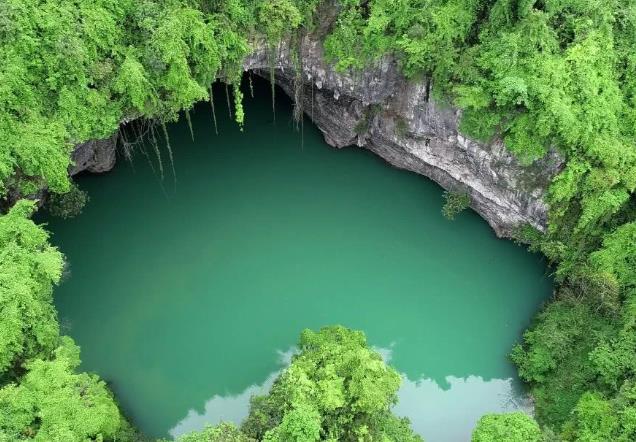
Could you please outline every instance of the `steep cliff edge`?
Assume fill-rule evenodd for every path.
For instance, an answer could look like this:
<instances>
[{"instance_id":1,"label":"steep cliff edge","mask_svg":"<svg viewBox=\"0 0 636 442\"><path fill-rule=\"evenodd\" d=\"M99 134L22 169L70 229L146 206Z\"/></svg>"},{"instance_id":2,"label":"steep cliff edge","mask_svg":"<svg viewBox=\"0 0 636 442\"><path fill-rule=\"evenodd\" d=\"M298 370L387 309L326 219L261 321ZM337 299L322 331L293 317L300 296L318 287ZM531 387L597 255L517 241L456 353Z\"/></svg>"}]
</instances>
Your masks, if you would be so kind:
<instances>
[{"instance_id":1,"label":"steep cliff edge","mask_svg":"<svg viewBox=\"0 0 636 442\"><path fill-rule=\"evenodd\" d=\"M528 223L541 230L545 229L548 209L543 198L550 181L562 166L562 160L554 153L528 167L522 167L499 140L486 145L467 138L458 133L459 110L434 100L430 95L426 82L411 82L403 77L393 59L385 57L373 68L360 73L348 74L338 73L325 62L320 42L305 38L300 48L300 64L301 76L296 73L289 46L281 45L274 56L275 80L289 95L303 101L303 110L323 132L326 142L334 147L357 146L365 148L377 154L394 166L429 177L446 189L467 191L471 198L471 207L486 219L499 236L510 236L517 225ZM270 74L270 51L260 49L254 52L246 62L246 67L266 76Z\"/></svg>"},{"instance_id":2,"label":"steep cliff edge","mask_svg":"<svg viewBox=\"0 0 636 442\"><path fill-rule=\"evenodd\" d=\"M466 138L458 132L459 110L434 100L430 95L426 82L410 82L402 76L395 61L388 57L363 72L349 74L336 72L324 59L321 42L305 37L293 57L289 45L281 44L274 52L261 45L245 60L244 68L268 77L273 63L276 82L292 97L302 103L302 108L323 133L327 143L335 147L357 146L365 148L377 154L394 166L429 177L446 189L467 191L471 198L471 207L488 222L499 236L510 236L517 225L528 223L541 230L545 229L547 218L547 207L543 198L550 181L560 168L562 162L556 154L552 154L530 166L524 167L509 153L500 141L485 144ZM114 166L114 138L103 142L90 142L79 145L74 153L76 165L70 173L75 174L84 170L104 172Z\"/></svg>"}]
</instances>

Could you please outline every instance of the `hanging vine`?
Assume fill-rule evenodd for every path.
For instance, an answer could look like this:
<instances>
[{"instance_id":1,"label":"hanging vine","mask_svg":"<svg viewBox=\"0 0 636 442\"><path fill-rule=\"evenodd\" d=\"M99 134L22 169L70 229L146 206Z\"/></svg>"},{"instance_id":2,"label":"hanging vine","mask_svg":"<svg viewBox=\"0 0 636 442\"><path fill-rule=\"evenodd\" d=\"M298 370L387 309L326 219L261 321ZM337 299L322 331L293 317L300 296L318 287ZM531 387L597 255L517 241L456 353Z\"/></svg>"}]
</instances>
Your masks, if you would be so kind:
<instances>
[{"instance_id":1,"label":"hanging vine","mask_svg":"<svg viewBox=\"0 0 636 442\"><path fill-rule=\"evenodd\" d=\"M228 85L227 80L226 81L224 84L226 101L227 106L228 110L229 118L232 119L232 112L230 100L229 95Z\"/></svg>"},{"instance_id":2,"label":"hanging vine","mask_svg":"<svg viewBox=\"0 0 636 442\"><path fill-rule=\"evenodd\" d=\"M269 66L270 74L269 76L271 92L272 112L273 118L274 124L276 120L275 103L275 69L274 60L277 55L277 51L272 45L269 51Z\"/></svg>"},{"instance_id":3,"label":"hanging vine","mask_svg":"<svg viewBox=\"0 0 636 442\"><path fill-rule=\"evenodd\" d=\"M176 173L174 163L173 153L171 148L170 141L165 121L162 120L161 123L162 128L164 137L166 142L166 146L169 156L170 163L175 184L176 184Z\"/></svg>"},{"instance_id":4,"label":"hanging vine","mask_svg":"<svg viewBox=\"0 0 636 442\"><path fill-rule=\"evenodd\" d=\"M251 98L254 98L254 91L252 77L252 72L250 69L248 76L249 85L250 93Z\"/></svg>"},{"instance_id":5,"label":"hanging vine","mask_svg":"<svg viewBox=\"0 0 636 442\"><path fill-rule=\"evenodd\" d=\"M187 123L191 136L192 141L194 141L194 134L193 129L190 112L189 111L187 108L185 111L185 115Z\"/></svg>"},{"instance_id":6,"label":"hanging vine","mask_svg":"<svg viewBox=\"0 0 636 442\"><path fill-rule=\"evenodd\" d=\"M242 91L240 89L240 82L236 82L233 84L233 88L235 111L235 120L239 126L240 130L243 131L244 119L244 110L242 105L243 95Z\"/></svg>"},{"instance_id":7,"label":"hanging vine","mask_svg":"<svg viewBox=\"0 0 636 442\"><path fill-rule=\"evenodd\" d=\"M151 130L150 128L151 138L151 143L153 147L156 157L157 157L161 180L163 180L164 174L162 158L157 140L155 129L155 125L151 123Z\"/></svg>"},{"instance_id":8,"label":"hanging vine","mask_svg":"<svg viewBox=\"0 0 636 442\"><path fill-rule=\"evenodd\" d=\"M213 90L213 86L212 83L209 87L209 100L211 107L213 122L214 124L215 134L218 135L218 128L216 115L214 101Z\"/></svg>"}]
</instances>

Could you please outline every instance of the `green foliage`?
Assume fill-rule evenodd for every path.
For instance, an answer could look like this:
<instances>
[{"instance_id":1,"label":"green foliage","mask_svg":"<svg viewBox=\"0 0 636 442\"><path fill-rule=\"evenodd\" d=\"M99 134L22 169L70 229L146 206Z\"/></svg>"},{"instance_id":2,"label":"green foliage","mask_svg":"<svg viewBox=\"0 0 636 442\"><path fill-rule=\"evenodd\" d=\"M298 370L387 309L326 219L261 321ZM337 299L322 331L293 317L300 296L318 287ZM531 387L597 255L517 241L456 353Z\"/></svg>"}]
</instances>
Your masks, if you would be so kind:
<instances>
[{"instance_id":1,"label":"green foliage","mask_svg":"<svg viewBox=\"0 0 636 442\"><path fill-rule=\"evenodd\" d=\"M604 237L603 243L601 248L591 254L589 260L596 272L610 275L615 279L619 286L627 292L632 291L636 289L636 222L631 222L621 226L613 232Z\"/></svg>"},{"instance_id":2,"label":"green foliage","mask_svg":"<svg viewBox=\"0 0 636 442\"><path fill-rule=\"evenodd\" d=\"M233 84L237 123L243 124L242 95L238 88L243 59L250 51L248 39L261 31L272 44L293 33L302 23L310 24L319 0L227 0L216 2L182 0L154 1L79 0L71 2L59 0L6 0L0 11L0 107L0 196L6 195L9 186L22 190L23 182L58 193L69 191L68 171L72 145L91 139L105 138L115 132L123 118L143 117L164 122L177 119L180 111L189 109L194 102L209 98L209 85L218 78Z\"/></svg>"},{"instance_id":3,"label":"green foliage","mask_svg":"<svg viewBox=\"0 0 636 442\"><path fill-rule=\"evenodd\" d=\"M612 405L621 395L622 386L633 383L636 377L636 350L635 256L633 223L626 223L607 235L598 249L589 255L586 264L572 267L557 300L538 316L535 326L524 334L524 347L516 346L511 357L518 366L521 377L531 382L539 419L556 429L561 429L568 440L630 440L631 435L623 437L622 424ZM636 413L631 401L621 411L626 417Z\"/></svg>"},{"instance_id":4,"label":"green foliage","mask_svg":"<svg viewBox=\"0 0 636 442\"><path fill-rule=\"evenodd\" d=\"M0 215L0 310L2 318L0 322L0 373L4 374L0 378L13 375L15 370L20 370L22 365L27 359L46 356L56 346L59 329L56 314L52 301L52 286L60 280L62 269L62 255L48 243L48 234L28 218L35 209L35 203L31 201L21 200L5 215Z\"/></svg>"},{"instance_id":5,"label":"green foliage","mask_svg":"<svg viewBox=\"0 0 636 442\"><path fill-rule=\"evenodd\" d=\"M80 214L82 210L89 200L87 192L81 190L75 185L71 185L68 192L61 194L52 194L47 203L47 207L52 216L66 219L74 217Z\"/></svg>"},{"instance_id":6,"label":"green foliage","mask_svg":"<svg viewBox=\"0 0 636 442\"><path fill-rule=\"evenodd\" d=\"M589 392L582 396L574 410L572 420L566 427L563 434L565 441L605 441L628 442L636 439L636 389L632 382L627 382L614 399L608 400L598 393Z\"/></svg>"},{"instance_id":7,"label":"green foliage","mask_svg":"<svg viewBox=\"0 0 636 442\"><path fill-rule=\"evenodd\" d=\"M368 348L364 334L339 326L325 327L317 332L305 329L301 334L298 354L293 357L291 365L276 379L268 395L252 397L250 413L240 430L232 424L224 423L182 436L177 442L236 442L269 441L273 442L346 441L357 441L416 442L422 440L410 429L408 419L398 418L391 413L390 408L395 403L400 381L398 373L386 366L378 353Z\"/></svg>"},{"instance_id":8,"label":"green foliage","mask_svg":"<svg viewBox=\"0 0 636 442\"><path fill-rule=\"evenodd\" d=\"M636 164L633 131L623 120L627 104L623 91L624 53L617 50L614 40L626 38L627 29L616 26L616 17L625 15L622 4L613 2L601 6L595 1L548 2L544 4L530 2L522 8L510 2L497 1L491 8L488 21L481 27L479 43L466 50L465 62L472 66L458 72L454 89L458 104L468 109L468 121L461 127L482 137L496 132L503 138L506 145L524 162L528 163L542 156L551 146L559 149L568 161L564 170L552 183L549 194L550 212L550 226L544 250L553 261L559 263L558 276L564 277L576 266L584 263L587 256L597 246L600 237L616 227L614 219L624 210L634 187L634 168Z\"/></svg>"},{"instance_id":9,"label":"green foliage","mask_svg":"<svg viewBox=\"0 0 636 442\"><path fill-rule=\"evenodd\" d=\"M487 414L480 418L473 432L472 439L473 442L539 442L543 440L542 434L538 424L529 416L521 412L516 412L505 414Z\"/></svg>"},{"instance_id":10,"label":"green foliage","mask_svg":"<svg viewBox=\"0 0 636 442\"><path fill-rule=\"evenodd\" d=\"M481 5L480 0L375 0L367 3L357 0L343 1L344 11L340 14L335 29L325 42L325 46L327 57L335 62L338 69L360 68L377 59L387 52L393 52L397 54L403 70L407 76L412 77L424 74L432 77L441 84L449 79L453 66L458 60L461 46L470 39Z\"/></svg>"},{"instance_id":11,"label":"green foliage","mask_svg":"<svg viewBox=\"0 0 636 442\"><path fill-rule=\"evenodd\" d=\"M52 360L36 359L27 364L28 371L19 384L10 384L0 389L0 439L7 440L64 441L64 442L111 439L117 432L122 424L118 409L104 383L95 376L84 373L75 374L74 370L79 364L79 349L70 338L64 337L61 341L61 346L56 349Z\"/></svg>"},{"instance_id":12,"label":"green foliage","mask_svg":"<svg viewBox=\"0 0 636 442\"><path fill-rule=\"evenodd\" d=\"M360 69L370 62L378 60L389 47L389 40L380 32L369 38L364 38L365 26L362 8L356 0L344 3L345 9L339 15L336 27L324 42L325 52L327 59L335 64L336 69L342 71L353 68Z\"/></svg>"},{"instance_id":13,"label":"green foliage","mask_svg":"<svg viewBox=\"0 0 636 442\"><path fill-rule=\"evenodd\" d=\"M612 334L601 339L598 345L589 355L590 362L598 375L599 381L616 391L626 381L636 376L636 292L629 297L622 313L621 324Z\"/></svg>"},{"instance_id":14,"label":"green foliage","mask_svg":"<svg viewBox=\"0 0 636 442\"><path fill-rule=\"evenodd\" d=\"M591 306L596 312L613 317L619 314L622 307L621 293L621 289L615 276L608 272L599 271L590 266L580 266L572 270L567 280L568 291L576 293L578 297Z\"/></svg>"},{"instance_id":15,"label":"green foliage","mask_svg":"<svg viewBox=\"0 0 636 442\"><path fill-rule=\"evenodd\" d=\"M267 38L270 43L276 44L291 31L299 26L303 18L300 12L292 0L270 0L261 2L257 10L257 24Z\"/></svg>"},{"instance_id":16,"label":"green foliage","mask_svg":"<svg viewBox=\"0 0 636 442\"><path fill-rule=\"evenodd\" d=\"M22 184L11 181L35 181L55 192L64 193L70 189L67 174L73 144L90 139L105 138L115 131L124 117L158 118L163 121L176 119L180 110L189 108L193 102L208 98L208 87L216 77L224 77L236 83L237 78L227 72L239 72L242 60L248 52L247 33L253 28L255 4L237 0L202 6L186 0L154 1L79 0L74 2L55 0L8 0L3 3L0 54L3 60L0 70L0 137L3 141L0 151L0 195L6 193L10 184L20 188Z\"/></svg>"},{"instance_id":17,"label":"green foliage","mask_svg":"<svg viewBox=\"0 0 636 442\"><path fill-rule=\"evenodd\" d=\"M524 333L523 345L517 345L513 350L511 358L518 367L520 377L532 385L532 393L535 400L537 417L539 421L557 429L570 417L571 411L581 396L595 381L597 374L589 362L589 354L603 338L612 335L612 321L608 318L598 315L596 309L578 297L578 293L565 289L559 295L558 300L549 304L536 318L534 326Z\"/></svg>"},{"instance_id":18,"label":"green foliage","mask_svg":"<svg viewBox=\"0 0 636 442\"><path fill-rule=\"evenodd\" d=\"M413 441L421 440L409 428L408 420L395 417L389 409L396 402L396 393L400 384L400 377L393 369L386 366L378 353L368 348L364 334L338 326L321 329L318 333L306 329L301 335L299 346L300 353L294 357L292 363L278 378L267 396L257 396L252 399L250 414L242 426L243 432L255 439L269 441L362 440Z\"/></svg>"},{"instance_id":19,"label":"green foliage","mask_svg":"<svg viewBox=\"0 0 636 442\"><path fill-rule=\"evenodd\" d=\"M242 105L243 95L240 89L240 84L235 84L233 92L234 92L235 116L235 120L239 125L242 130L244 122L244 111Z\"/></svg>"},{"instance_id":20,"label":"green foliage","mask_svg":"<svg viewBox=\"0 0 636 442\"><path fill-rule=\"evenodd\" d=\"M580 440L628 440L634 436L623 436L615 406L621 385L636 378L636 346L633 299L636 294L636 124L636 4L633 0L602 2L598 0L531 1L491 0L342 0L342 12L325 44L326 55L341 69L359 69L390 53L395 57L408 77L427 77L437 95L444 94L462 109L461 131L474 138L488 142L499 137L523 164L531 164L554 148L567 162L551 184L546 201L550 206L548 229L544 236L526 230L522 238L531 242L532 249L542 251L555 266L556 282L561 285L557 299L542 312L511 355L522 378L531 383L538 421L553 427L556 433ZM448 194L444 212L452 217L467 201ZM634 414L636 410L629 404L619 413ZM605 425L604 409L615 423Z\"/></svg>"},{"instance_id":21,"label":"green foliage","mask_svg":"<svg viewBox=\"0 0 636 442\"><path fill-rule=\"evenodd\" d=\"M222 423L214 427L208 427L201 431L197 432L192 432L178 438L178 442L255 442L255 440L247 436L238 429L234 424L228 423Z\"/></svg>"},{"instance_id":22,"label":"green foliage","mask_svg":"<svg viewBox=\"0 0 636 442\"><path fill-rule=\"evenodd\" d=\"M442 208L442 212L443 216L450 220L454 220L458 214L470 206L470 197L468 193L463 191L445 191L443 195L445 199L445 202Z\"/></svg>"},{"instance_id":23,"label":"green foliage","mask_svg":"<svg viewBox=\"0 0 636 442\"><path fill-rule=\"evenodd\" d=\"M431 79L435 92L449 96L463 109L461 130L474 138L487 141L496 136L526 165L540 158L551 148L557 149L567 158L567 164L551 185L549 194L550 212L549 231L541 245L543 252L559 266L557 276L563 280L575 267L585 263L607 233L632 220L636 214L630 199L636 185L635 113L636 93L636 60L634 56L636 12L633 2L566 1L452 0L343 0L341 13L333 31L325 41L326 56L340 69L360 69L390 52L400 62L403 72L410 77L424 76Z\"/></svg>"},{"instance_id":24,"label":"green foliage","mask_svg":"<svg viewBox=\"0 0 636 442\"><path fill-rule=\"evenodd\" d=\"M79 348L67 337L59 338L59 327L52 299L52 287L61 277L63 261L61 254L48 243L48 233L28 219L35 209L35 201L21 200L5 215L0 215L0 310L2 317L0 324L0 390L0 440L79 441L116 437L120 440L133 440L134 434L126 422L121 419L116 405L103 383L95 376L83 373L75 374L74 370L79 364Z\"/></svg>"}]
</instances>

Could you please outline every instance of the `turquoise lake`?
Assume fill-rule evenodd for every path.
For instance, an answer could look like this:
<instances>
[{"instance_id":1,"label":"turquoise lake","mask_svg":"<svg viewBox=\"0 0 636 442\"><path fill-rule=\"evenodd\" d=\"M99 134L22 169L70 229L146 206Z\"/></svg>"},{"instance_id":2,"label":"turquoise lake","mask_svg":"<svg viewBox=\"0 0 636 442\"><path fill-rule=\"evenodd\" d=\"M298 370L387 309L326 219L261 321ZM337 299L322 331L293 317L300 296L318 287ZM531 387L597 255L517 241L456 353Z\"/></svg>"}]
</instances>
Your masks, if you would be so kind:
<instances>
[{"instance_id":1,"label":"turquoise lake","mask_svg":"<svg viewBox=\"0 0 636 442\"><path fill-rule=\"evenodd\" d=\"M68 269L54 296L62 327L82 348L83 369L98 373L109 383L130 420L149 436L170 437L223 420L239 422L247 415L249 396L266 391L289 358L302 329L337 324L364 331L368 339L404 377L395 413L410 417L413 426L427 441L468 441L475 422L483 413L530 408L507 355L552 289L544 260L509 241L498 239L484 220L468 209L451 222L441 215L443 189L424 177L394 169L369 152L355 147L337 150L325 144L319 130L307 121L301 133L291 121L291 104L279 90L275 123L272 116L268 85L258 81L254 98L245 98L246 122L242 133L228 116L222 87L216 90L219 135L215 135L209 103L197 104L192 115L194 142L184 118L168 126L176 179L172 175L165 145L161 149L165 177L160 179L156 155L149 144L135 149L131 163L120 157L114 170L104 175L83 175L76 182L91 198L81 215L71 220L46 219L54 241L68 258Z\"/></svg>"}]
</instances>

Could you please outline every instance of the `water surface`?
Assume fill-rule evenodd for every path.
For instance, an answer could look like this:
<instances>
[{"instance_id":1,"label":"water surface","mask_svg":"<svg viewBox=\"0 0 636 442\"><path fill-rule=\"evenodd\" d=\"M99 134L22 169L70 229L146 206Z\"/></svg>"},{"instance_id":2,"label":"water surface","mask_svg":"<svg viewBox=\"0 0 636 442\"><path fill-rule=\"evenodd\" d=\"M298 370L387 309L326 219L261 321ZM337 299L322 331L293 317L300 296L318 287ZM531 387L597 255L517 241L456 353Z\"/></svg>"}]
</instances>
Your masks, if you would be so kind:
<instances>
[{"instance_id":1,"label":"water surface","mask_svg":"<svg viewBox=\"0 0 636 442\"><path fill-rule=\"evenodd\" d=\"M482 413L524 408L524 398L507 355L551 287L542 261L511 242L497 239L484 220L468 210L451 223L441 216L442 190L426 178L392 168L371 154L355 147L339 150L327 146L316 128L306 123L302 135L292 127L290 103L279 93L274 124L267 85L257 85L255 98L246 98L246 125L242 133L228 118L221 89L217 90L218 136L214 134L209 105L200 103L193 114L194 142L184 121L169 126L177 182L172 179L166 151L162 150L166 177L161 181L152 148L147 145L148 158L138 149L131 164L121 159L114 171L104 176L81 176L78 183L92 198L81 216L68 221L48 220L54 241L68 257L68 274L54 295L63 328L82 348L83 368L98 373L110 383L124 409L138 427L151 436L174 436L222 419L240 421L247 413L249 396L266 390L289 358L301 329L340 324L365 331L368 339L404 377L396 413L410 417L416 430L430 441L467 441L474 423Z\"/></svg>"}]
</instances>

